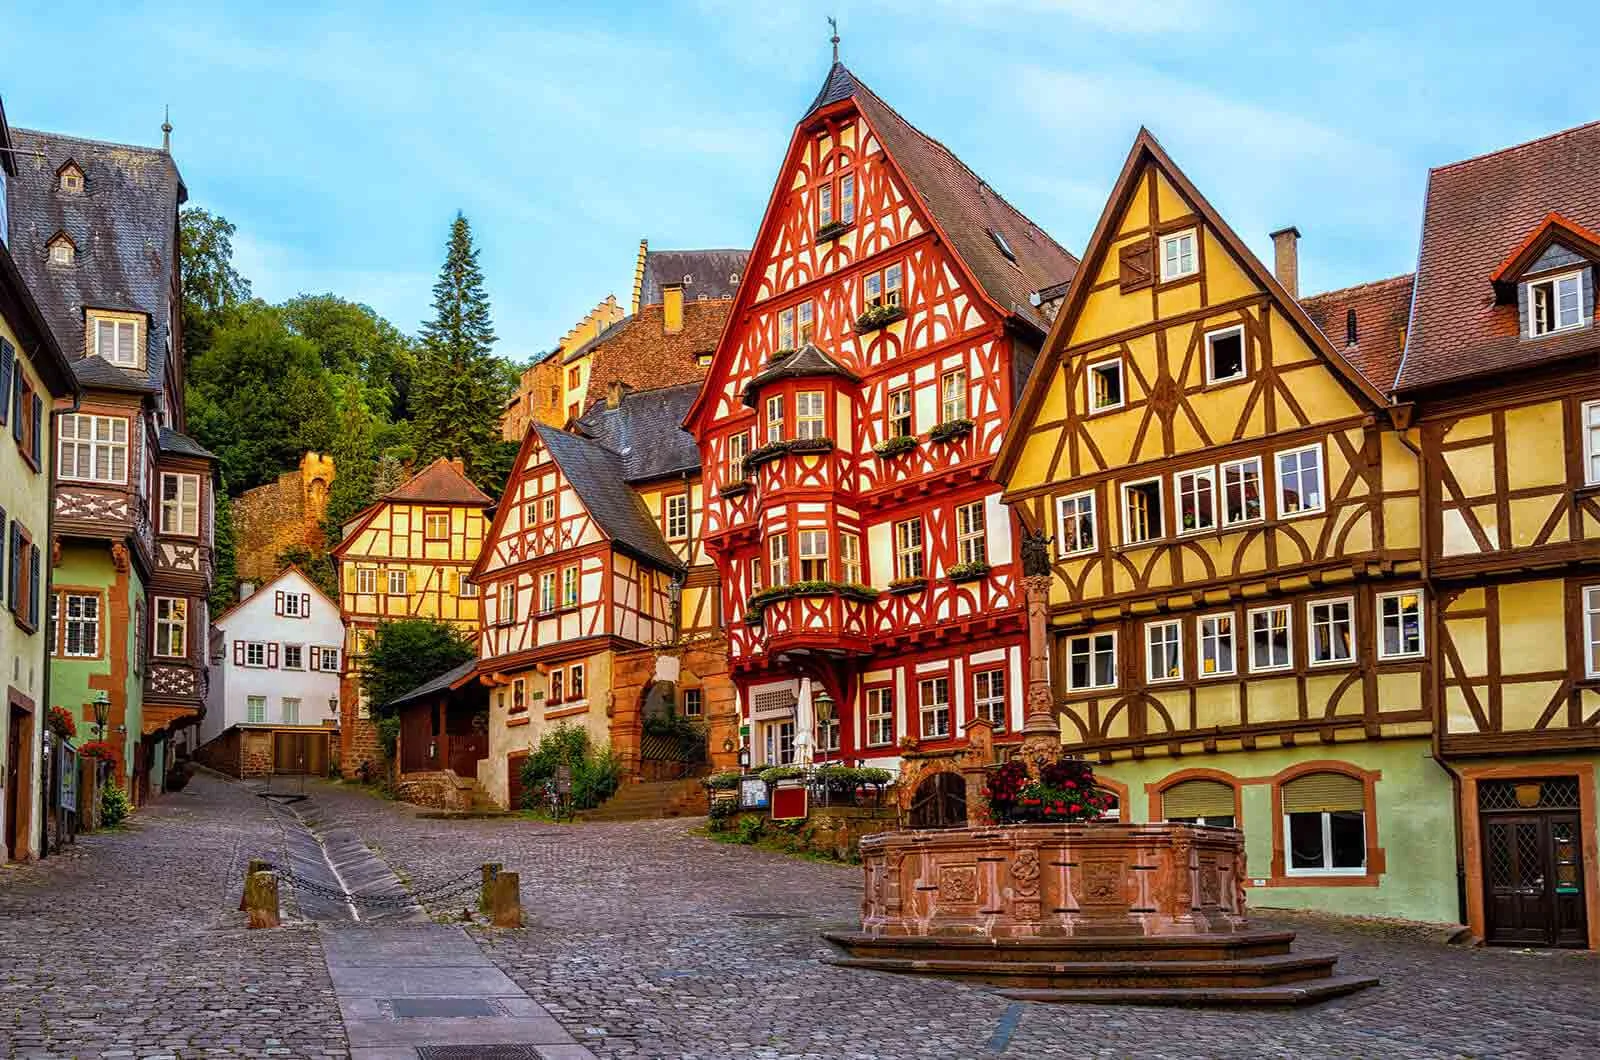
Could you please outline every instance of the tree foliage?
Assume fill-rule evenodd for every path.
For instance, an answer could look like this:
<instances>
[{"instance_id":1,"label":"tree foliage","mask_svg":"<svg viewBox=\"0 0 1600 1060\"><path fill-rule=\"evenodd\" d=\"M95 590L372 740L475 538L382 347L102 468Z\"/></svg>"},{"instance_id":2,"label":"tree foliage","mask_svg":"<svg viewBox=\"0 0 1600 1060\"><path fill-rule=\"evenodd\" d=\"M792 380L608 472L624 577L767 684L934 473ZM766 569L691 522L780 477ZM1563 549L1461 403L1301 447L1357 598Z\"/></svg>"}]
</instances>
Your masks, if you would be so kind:
<instances>
[{"instance_id":1,"label":"tree foliage","mask_svg":"<svg viewBox=\"0 0 1600 1060\"><path fill-rule=\"evenodd\" d=\"M237 228L223 217L196 206L187 206L179 214L179 241L182 273L184 341L190 353L209 346L211 333L230 312L251 299L251 283L234 268L232 240Z\"/></svg>"},{"instance_id":2,"label":"tree foliage","mask_svg":"<svg viewBox=\"0 0 1600 1060\"><path fill-rule=\"evenodd\" d=\"M331 558L325 550L314 550L302 544L298 544L285 549L276 557L275 568L280 570L292 564L301 570L330 599L337 601L339 597L335 569Z\"/></svg>"},{"instance_id":3,"label":"tree foliage","mask_svg":"<svg viewBox=\"0 0 1600 1060\"><path fill-rule=\"evenodd\" d=\"M232 513L232 503L224 481L215 498L213 523L214 577L209 600L211 615L219 615L236 602L238 581L235 548L235 537Z\"/></svg>"},{"instance_id":4,"label":"tree foliage","mask_svg":"<svg viewBox=\"0 0 1600 1060\"><path fill-rule=\"evenodd\" d=\"M476 648L471 636L442 621L434 619L408 619L378 623L360 663L360 679L376 716L385 717L394 713L391 703L394 699L476 656Z\"/></svg>"}]
</instances>

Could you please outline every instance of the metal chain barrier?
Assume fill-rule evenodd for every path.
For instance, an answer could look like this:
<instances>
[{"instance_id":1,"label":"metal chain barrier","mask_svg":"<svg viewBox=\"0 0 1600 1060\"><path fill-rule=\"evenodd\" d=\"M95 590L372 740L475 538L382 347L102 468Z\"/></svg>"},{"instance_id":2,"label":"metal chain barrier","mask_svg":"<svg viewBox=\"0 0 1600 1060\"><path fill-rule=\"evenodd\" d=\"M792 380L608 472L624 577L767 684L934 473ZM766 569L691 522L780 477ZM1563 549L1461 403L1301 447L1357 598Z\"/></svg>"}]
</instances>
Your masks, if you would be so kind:
<instances>
[{"instance_id":1,"label":"metal chain barrier","mask_svg":"<svg viewBox=\"0 0 1600 1060\"><path fill-rule=\"evenodd\" d=\"M287 883L299 891L326 898L368 907L395 908L422 906L425 902L453 898L477 889L480 885L480 869L472 869L458 876L421 888L398 894L364 894L351 892L315 881L289 870L274 867L273 871L280 881Z\"/></svg>"}]
</instances>

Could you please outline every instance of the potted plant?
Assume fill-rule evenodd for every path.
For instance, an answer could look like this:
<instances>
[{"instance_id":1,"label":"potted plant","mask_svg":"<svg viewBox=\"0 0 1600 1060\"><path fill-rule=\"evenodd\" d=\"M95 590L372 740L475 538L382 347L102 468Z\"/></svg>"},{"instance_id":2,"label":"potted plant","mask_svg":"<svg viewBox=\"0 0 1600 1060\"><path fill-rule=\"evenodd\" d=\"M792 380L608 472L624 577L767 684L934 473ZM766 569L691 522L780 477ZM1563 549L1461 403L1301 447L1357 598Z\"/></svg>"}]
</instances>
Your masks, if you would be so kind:
<instances>
[{"instance_id":1,"label":"potted plant","mask_svg":"<svg viewBox=\"0 0 1600 1060\"><path fill-rule=\"evenodd\" d=\"M943 422L934 426L929 432L929 437L931 441L939 443L949 443L964 437L972 432L976 424L972 419L960 418Z\"/></svg>"},{"instance_id":2,"label":"potted plant","mask_svg":"<svg viewBox=\"0 0 1600 1060\"><path fill-rule=\"evenodd\" d=\"M992 567L985 561L978 560L951 565L946 571L947 578L953 582L962 582L978 580L988 575Z\"/></svg>"},{"instance_id":3,"label":"potted plant","mask_svg":"<svg viewBox=\"0 0 1600 1060\"><path fill-rule=\"evenodd\" d=\"M884 327L891 323L903 319L906 315L904 307L896 303L882 303L868 307L858 316L855 325L856 334L864 334Z\"/></svg>"},{"instance_id":4,"label":"potted plant","mask_svg":"<svg viewBox=\"0 0 1600 1060\"><path fill-rule=\"evenodd\" d=\"M804 453L814 454L831 452L835 447L835 441L830 438L804 438L791 440L788 444L788 452L797 454Z\"/></svg>"},{"instance_id":5,"label":"potted plant","mask_svg":"<svg viewBox=\"0 0 1600 1060\"><path fill-rule=\"evenodd\" d=\"M853 221L845 221L836 219L820 227L814 236L817 242L826 242L837 238L845 232L850 230L854 225Z\"/></svg>"},{"instance_id":6,"label":"potted plant","mask_svg":"<svg viewBox=\"0 0 1600 1060\"><path fill-rule=\"evenodd\" d=\"M71 713L65 708L61 706L52 706L49 711L47 723L50 732L60 739L69 740L76 738L76 723Z\"/></svg>"},{"instance_id":7,"label":"potted plant","mask_svg":"<svg viewBox=\"0 0 1600 1060\"><path fill-rule=\"evenodd\" d=\"M888 590L891 594L902 595L912 593L925 589L927 584L927 577L913 577L896 579L889 583Z\"/></svg>"},{"instance_id":8,"label":"potted plant","mask_svg":"<svg viewBox=\"0 0 1600 1060\"><path fill-rule=\"evenodd\" d=\"M873 451L881 459L890 459L915 449L918 443L914 436L906 435L898 435L876 444Z\"/></svg>"}]
</instances>

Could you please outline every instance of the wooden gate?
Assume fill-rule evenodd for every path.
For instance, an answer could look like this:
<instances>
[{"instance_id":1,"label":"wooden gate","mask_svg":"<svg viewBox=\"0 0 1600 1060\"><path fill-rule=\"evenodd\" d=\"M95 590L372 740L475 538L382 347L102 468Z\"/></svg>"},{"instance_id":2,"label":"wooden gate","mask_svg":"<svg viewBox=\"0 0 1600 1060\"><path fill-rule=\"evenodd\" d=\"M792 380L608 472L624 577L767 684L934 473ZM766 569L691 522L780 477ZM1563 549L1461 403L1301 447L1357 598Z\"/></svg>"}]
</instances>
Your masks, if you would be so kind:
<instances>
[{"instance_id":1,"label":"wooden gate","mask_svg":"<svg viewBox=\"0 0 1600 1060\"><path fill-rule=\"evenodd\" d=\"M965 779L957 773L939 772L925 778L915 790L910 807L909 823L912 828L948 828L965 827L967 823Z\"/></svg>"},{"instance_id":2,"label":"wooden gate","mask_svg":"<svg viewBox=\"0 0 1600 1060\"><path fill-rule=\"evenodd\" d=\"M402 772L430 771L437 768L433 755L434 727L434 713L432 705L408 708L400 710L400 768Z\"/></svg>"},{"instance_id":3,"label":"wooden gate","mask_svg":"<svg viewBox=\"0 0 1600 1060\"><path fill-rule=\"evenodd\" d=\"M274 735L274 773L278 775L302 775L323 776L328 772L328 733L324 731L276 731Z\"/></svg>"},{"instance_id":4,"label":"wooden gate","mask_svg":"<svg viewBox=\"0 0 1600 1060\"><path fill-rule=\"evenodd\" d=\"M448 733L440 738L444 744L441 754L445 767L453 771L459 776L470 780L477 778L477 763L488 756L488 733L470 732L466 733Z\"/></svg>"},{"instance_id":5,"label":"wooden gate","mask_svg":"<svg viewBox=\"0 0 1600 1060\"><path fill-rule=\"evenodd\" d=\"M1582 864L1582 842L1576 778L1550 778L1534 781L1498 781L1481 783L1479 789L1484 854L1483 877L1488 943L1505 945L1583 947L1587 940L1585 889Z\"/></svg>"}]
</instances>

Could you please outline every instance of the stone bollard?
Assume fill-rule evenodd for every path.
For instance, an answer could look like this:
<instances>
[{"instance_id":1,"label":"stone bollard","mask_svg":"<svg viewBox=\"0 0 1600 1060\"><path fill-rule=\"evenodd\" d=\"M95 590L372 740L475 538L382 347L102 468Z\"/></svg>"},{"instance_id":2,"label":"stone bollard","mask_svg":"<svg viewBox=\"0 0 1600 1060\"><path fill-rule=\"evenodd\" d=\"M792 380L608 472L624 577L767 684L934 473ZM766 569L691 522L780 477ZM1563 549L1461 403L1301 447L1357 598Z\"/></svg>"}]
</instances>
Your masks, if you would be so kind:
<instances>
[{"instance_id":1,"label":"stone bollard","mask_svg":"<svg viewBox=\"0 0 1600 1060\"><path fill-rule=\"evenodd\" d=\"M259 871L251 874L246 883L245 895L249 929L278 927L281 923L277 877L272 871Z\"/></svg>"},{"instance_id":2,"label":"stone bollard","mask_svg":"<svg viewBox=\"0 0 1600 1060\"><path fill-rule=\"evenodd\" d=\"M247 889L250 876L258 872L267 871L272 868L270 863L261 859L251 859L244 875L244 881ZM242 891L238 909L244 912L247 908L246 891Z\"/></svg>"},{"instance_id":3,"label":"stone bollard","mask_svg":"<svg viewBox=\"0 0 1600 1060\"><path fill-rule=\"evenodd\" d=\"M482 915L488 915L491 910L492 895L495 880L500 873L503 867L501 863L484 863L481 867L482 877L478 907L478 912Z\"/></svg>"},{"instance_id":4,"label":"stone bollard","mask_svg":"<svg viewBox=\"0 0 1600 1060\"><path fill-rule=\"evenodd\" d=\"M520 900L519 873L501 871L496 875L491 893L491 921L493 926L503 928L520 928L523 924Z\"/></svg>"}]
</instances>

